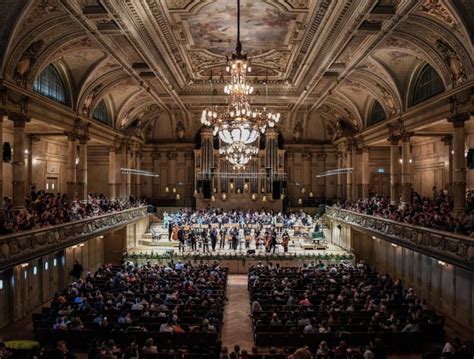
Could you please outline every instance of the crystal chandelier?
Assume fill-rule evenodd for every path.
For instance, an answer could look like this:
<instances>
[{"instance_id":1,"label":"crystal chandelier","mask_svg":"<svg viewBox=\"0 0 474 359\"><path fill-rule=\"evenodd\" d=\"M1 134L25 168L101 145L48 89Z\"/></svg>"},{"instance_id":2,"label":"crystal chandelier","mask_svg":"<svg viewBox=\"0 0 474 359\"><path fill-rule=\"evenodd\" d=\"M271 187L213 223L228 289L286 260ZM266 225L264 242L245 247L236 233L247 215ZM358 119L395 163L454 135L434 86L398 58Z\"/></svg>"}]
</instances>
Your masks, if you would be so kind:
<instances>
[{"instance_id":1,"label":"crystal chandelier","mask_svg":"<svg viewBox=\"0 0 474 359\"><path fill-rule=\"evenodd\" d=\"M252 109L247 97L253 93L254 88L247 83L247 73L251 72L250 60L247 58L247 54L242 51L242 45L240 41L240 0L237 0L237 40L236 51L232 54L231 58L227 58L226 70L230 75L230 83L224 87L224 93L229 95L228 104L226 108L222 110L216 106L204 109L201 116L201 122L202 124L213 128L213 135L218 137L221 141L221 149L220 153L228 159L231 164L236 165L245 165L250 161L251 157L258 154L258 141L260 134L264 134L267 127L273 127L280 121L280 115L264 108L261 110Z\"/></svg>"}]
</instances>

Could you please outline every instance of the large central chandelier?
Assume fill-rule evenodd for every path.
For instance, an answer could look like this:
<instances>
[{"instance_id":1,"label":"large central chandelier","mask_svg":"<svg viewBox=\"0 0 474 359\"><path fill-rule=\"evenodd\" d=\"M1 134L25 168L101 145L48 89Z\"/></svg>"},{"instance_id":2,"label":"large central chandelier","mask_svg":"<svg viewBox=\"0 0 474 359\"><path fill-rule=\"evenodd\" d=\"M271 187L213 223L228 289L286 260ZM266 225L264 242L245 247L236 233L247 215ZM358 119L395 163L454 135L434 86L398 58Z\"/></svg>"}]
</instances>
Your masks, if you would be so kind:
<instances>
[{"instance_id":1,"label":"large central chandelier","mask_svg":"<svg viewBox=\"0 0 474 359\"><path fill-rule=\"evenodd\" d=\"M237 40L236 51L227 59L226 70L230 75L230 83L224 87L224 93L229 96L227 108L222 109L216 106L204 109L201 116L201 123L206 126L212 127L214 136L218 136L221 142L221 148L220 153L235 166L247 164L254 155L258 154L258 141L260 134L264 134L267 127L273 127L280 121L280 115L264 108L260 110L251 108L248 98L255 89L247 83L247 73L251 72L250 62L246 53L242 52L242 45L240 41L240 0L237 0Z\"/></svg>"}]
</instances>

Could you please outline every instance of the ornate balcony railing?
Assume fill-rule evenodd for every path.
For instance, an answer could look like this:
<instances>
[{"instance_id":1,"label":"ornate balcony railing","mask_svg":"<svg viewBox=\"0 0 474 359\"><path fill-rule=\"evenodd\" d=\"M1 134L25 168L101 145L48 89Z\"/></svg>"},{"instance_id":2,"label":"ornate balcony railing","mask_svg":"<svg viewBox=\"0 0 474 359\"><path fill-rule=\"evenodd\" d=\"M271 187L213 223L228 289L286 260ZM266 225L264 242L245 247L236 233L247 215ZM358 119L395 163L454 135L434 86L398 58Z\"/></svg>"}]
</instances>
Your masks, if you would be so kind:
<instances>
[{"instance_id":1,"label":"ornate balcony railing","mask_svg":"<svg viewBox=\"0 0 474 359\"><path fill-rule=\"evenodd\" d=\"M332 207L326 207L326 214L329 218L346 223L366 233L425 254L451 264L474 270L474 239L464 235L421 227L373 216L347 210L340 209Z\"/></svg>"},{"instance_id":2,"label":"ornate balcony railing","mask_svg":"<svg viewBox=\"0 0 474 359\"><path fill-rule=\"evenodd\" d=\"M137 207L118 212L111 213L81 220L35 230L21 232L0 236L0 269L25 262L29 260L46 254L51 252L60 250L83 241L103 234L109 230L135 222L146 217L147 207Z\"/></svg>"}]
</instances>

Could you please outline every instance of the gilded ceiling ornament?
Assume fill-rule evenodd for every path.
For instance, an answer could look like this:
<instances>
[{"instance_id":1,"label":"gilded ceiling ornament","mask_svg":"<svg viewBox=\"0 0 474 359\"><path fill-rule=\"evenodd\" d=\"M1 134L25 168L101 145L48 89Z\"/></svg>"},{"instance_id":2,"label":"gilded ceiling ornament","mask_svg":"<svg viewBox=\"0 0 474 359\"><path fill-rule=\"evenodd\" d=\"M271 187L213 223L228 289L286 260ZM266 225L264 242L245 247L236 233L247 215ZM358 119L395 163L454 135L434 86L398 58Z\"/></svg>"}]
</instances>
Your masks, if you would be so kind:
<instances>
[{"instance_id":1,"label":"gilded ceiling ornament","mask_svg":"<svg viewBox=\"0 0 474 359\"><path fill-rule=\"evenodd\" d=\"M14 80L20 85L26 85L26 80L33 65L36 61L41 50L44 45L44 40L37 40L30 45L25 51L19 61L15 69L14 76Z\"/></svg>"},{"instance_id":2,"label":"gilded ceiling ornament","mask_svg":"<svg viewBox=\"0 0 474 359\"><path fill-rule=\"evenodd\" d=\"M451 73L451 76L455 86L463 83L466 79L466 75L463 64L462 64L460 59L452 47L442 40L440 38L436 43L450 69Z\"/></svg>"}]
</instances>

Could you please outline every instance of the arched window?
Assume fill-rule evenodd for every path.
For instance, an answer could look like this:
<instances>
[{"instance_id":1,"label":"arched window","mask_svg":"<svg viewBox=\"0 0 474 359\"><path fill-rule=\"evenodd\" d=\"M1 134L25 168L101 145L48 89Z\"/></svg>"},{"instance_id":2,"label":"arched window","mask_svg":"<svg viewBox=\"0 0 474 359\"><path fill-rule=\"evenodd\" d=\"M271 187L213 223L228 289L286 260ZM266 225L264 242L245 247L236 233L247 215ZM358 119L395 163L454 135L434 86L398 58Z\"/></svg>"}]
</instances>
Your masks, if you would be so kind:
<instances>
[{"instance_id":1,"label":"arched window","mask_svg":"<svg viewBox=\"0 0 474 359\"><path fill-rule=\"evenodd\" d=\"M411 105L415 105L444 91L445 88L441 79L437 72L427 63L420 72L417 79L415 83Z\"/></svg>"},{"instance_id":2,"label":"arched window","mask_svg":"<svg viewBox=\"0 0 474 359\"><path fill-rule=\"evenodd\" d=\"M379 102L375 100L372 106L368 121L368 126L375 124L382 121L386 118L386 114L383 107L382 106Z\"/></svg>"},{"instance_id":3,"label":"arched window","mask_svg":"<svg viewBox=\"0 0 474 359\"><path fill-rule=\"evenodd\" d=\"M50 65L46 67L36 79L33 86L34 91L62 104L66 104L66 94L64 85L60 75L54 66Z\"/></svg>"},{"instance_id":4,"label":"arched window","mask_svg":"<svg viewBox=\"0 0 474 359\"><path fill-rule=\"evenodd\" d=\"M101 122L106 124L110 124L110 121L108 111L105 103L102 99L97 105L94 110L92 117L97 120Z\"/></svg>"}]
</instances>

